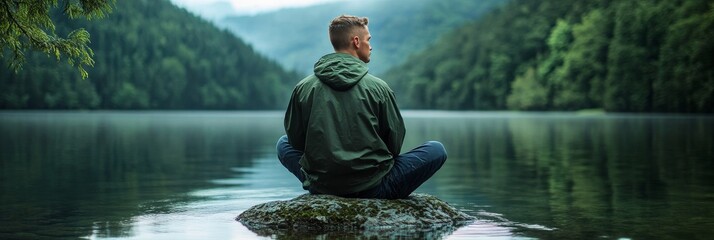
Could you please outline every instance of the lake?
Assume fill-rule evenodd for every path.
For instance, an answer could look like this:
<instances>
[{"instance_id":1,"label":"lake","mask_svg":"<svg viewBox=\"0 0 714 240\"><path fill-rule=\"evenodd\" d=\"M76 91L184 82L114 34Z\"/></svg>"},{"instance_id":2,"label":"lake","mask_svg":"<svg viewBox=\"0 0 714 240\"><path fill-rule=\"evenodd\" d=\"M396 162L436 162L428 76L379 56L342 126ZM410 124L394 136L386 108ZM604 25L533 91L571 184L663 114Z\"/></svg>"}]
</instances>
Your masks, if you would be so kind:
<instances>
[{"instance_id":1,"label":"lake","mask_svg":"<svg viewBox=\"0 0 714 240\"><path fill-rule=\"evenodd\" d=\"M371 233L338 236L349 239L385 238L508 239L710 239L714 234L714 116L610 114L478 112L404 111L407 133L403 150L408 150L427 140L439 140L446 146L449 158L441 170L416 191L433 195L479 219L452 232L408 231L375 236ZM281 167L275 153L275 143L283 133L281 112L110 112L0 112L0 239L67 239L78 238L101 239L296 239L296 236L258 236L233 219L252 205L277 200L287 200L305 193L295 178ZM335 235L309 237L328 239Z\"/></svg>"}]
</instances>

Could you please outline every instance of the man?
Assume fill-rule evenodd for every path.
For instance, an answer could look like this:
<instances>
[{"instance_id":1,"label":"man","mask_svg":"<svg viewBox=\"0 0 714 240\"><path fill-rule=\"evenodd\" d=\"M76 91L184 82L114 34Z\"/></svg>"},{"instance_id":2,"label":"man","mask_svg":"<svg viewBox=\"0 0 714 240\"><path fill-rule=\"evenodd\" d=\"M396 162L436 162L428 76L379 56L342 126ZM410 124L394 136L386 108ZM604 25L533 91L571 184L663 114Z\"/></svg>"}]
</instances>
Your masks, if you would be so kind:
<instances>
[{"instance_id":1,"label":"man","mask_svg":"<svg viewBox=\"0 0 714 240\"><path fill-rule=\"evenodd\" d=\"M446 160L446 151L440 142L430 141L404 154L399 155L405 135L405 127L393 93L384 81L368 73L367 63L369 62L372 48L370 44L371 37L367 18L343 15L332 20L329 29L329 36L335 52L324 56L315 65L314 74L300 81L293 91L286 113L284 122L287 135L280 138L277 145L278 156L282 164L303 183L303 188L315 194L330 194L344 197L394 199L405 198L438 170Z\"/></svg>"}]
</instances>

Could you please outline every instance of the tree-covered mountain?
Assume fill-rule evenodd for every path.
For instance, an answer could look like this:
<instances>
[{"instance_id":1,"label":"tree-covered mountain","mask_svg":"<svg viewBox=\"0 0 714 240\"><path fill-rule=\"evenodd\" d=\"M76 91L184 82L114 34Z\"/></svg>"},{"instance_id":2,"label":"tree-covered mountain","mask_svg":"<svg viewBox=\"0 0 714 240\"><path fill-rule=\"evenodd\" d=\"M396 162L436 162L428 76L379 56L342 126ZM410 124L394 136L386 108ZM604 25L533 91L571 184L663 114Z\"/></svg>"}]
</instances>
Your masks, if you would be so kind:
<instances>
[{"instance_id":1,"label":"tree-covered mountain","mask_svg":"<svg viewBox=\"0 0 714 240\"><path fill-rule=\"evenodd\" d=\"M304 73L311 73L313 65L318 58L333 51L327 35L329 23L334 17L343 14L365 16L370 19L369 26L372 36L373 56L369 66L372 73L380 73L399 63L405 62L407 56L432 44L442 35L466 22L477 18L497 7L502 5L508 0L451 0L447 1L435 0L397 0L391 1L367 0L365 1L347 1L300 8L288 9L251 16L229 17L219 23L243 38L261 52L276 60L286 67Z\"/></svg>"},{"instance_id":2,"label":"tree-covered mountain","mask_svg":"<svg viewBox=\"0 0 714 240\"><path fill-rule=\"evenodd\" d=\"M391 84L407 108L458 109L571 110L595 108L621 112L663 112L714 113L714 0L591 0L575 1L543 0L515 0L502 8L446 36L428 50L411 57L408 62L391 70L384 78L395 82Z\"/></svg>"},{"instance_id":3,"label":"tree-covered mountain","mask_svg":"<svg viewBox=\"0 0 714 240\"><path fill-rule=\"evenodd\" d=\"M276 63L256 53L251 47L228 31L219 29L210 23L195 16L165 0L124 0L117 1L112 13L103 19L90 21L61 18L59 13L55 14L56 32L60 35L77 28L85 28L91 35L91 47L94 52L95 67L87 69L90 77L83 80L75 69L41 53L29 54L23 69L16 73L6 67L0 68L0 108L13 109L264 109L280 109L286 103L292 85L300 78L294 73L285 71Z\"/></svg>"}]
</instances>

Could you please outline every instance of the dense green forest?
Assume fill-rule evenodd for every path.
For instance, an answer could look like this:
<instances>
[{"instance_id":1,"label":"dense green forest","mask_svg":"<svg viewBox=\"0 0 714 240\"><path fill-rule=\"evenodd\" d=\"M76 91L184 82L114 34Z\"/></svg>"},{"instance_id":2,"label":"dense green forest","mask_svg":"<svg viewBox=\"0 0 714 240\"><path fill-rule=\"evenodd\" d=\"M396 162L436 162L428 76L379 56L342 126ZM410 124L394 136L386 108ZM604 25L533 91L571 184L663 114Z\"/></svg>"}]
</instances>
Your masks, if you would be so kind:
<instances>
[{"instance_id":1,"label":"dense green forest","mask_svg":"<svg viewBox=\"0 0 714 240\"><path fill-rule=\"evenodd\" d=\"M84 80L74 68L42 53L27 54L27 61L21 70L16 73L5 66L0 69L0 108L9 109L240 109L281 109L289 96L290 89L300 76L283 70L278 64L256 53L251 47L228 31L220 30L211 24L173 5L167 0L124 0L116 2L112 13L105 18L91 21L66 19L56 12L53 17L58 35L64 35L73 29L84 28L91 34L91 47L94 52L95 67L87 69L90 77Z\"/></svg>"},{"instance_id":2,"label":"dense green forest","mask_svg":"<svg viewBox=\"0 0 714 240\"><path fill-rule=\"evenodd\" d=\"M327 29L331 20L341 14L365 16L370 19L369 26L372 37L373 54L370 66L370 72L379 74L404 61L407 56L424 49L435 42L443 34L481 16L508 1L502 0L451 0L447 1L435 0L396 0L392 1L368 0L366 1L346 1L293 9L288 9L252 16L230 17L218 22L222 26L226 27L254 46L258 50L273 58L284 66L306 74L312 72L313 65L318 58L333 51L327 35Z\"/></svg>"},{"instance_id":3,"label":"dense green forest","mask_svg":"<svg viewBox=\"0 0 714 240\"><path fill-rule=\"evenodd\" d=\"M498 10L449 34L428 50L413 56L404 64L391 70L384 78L392 84L403 106L410 108L500 110L504 109L521 110L574 110L598 108L614 112L663 112L714 113L714 0L594 0L572 1L546 0L515 0Z\"/></svg>"}]
</instances>

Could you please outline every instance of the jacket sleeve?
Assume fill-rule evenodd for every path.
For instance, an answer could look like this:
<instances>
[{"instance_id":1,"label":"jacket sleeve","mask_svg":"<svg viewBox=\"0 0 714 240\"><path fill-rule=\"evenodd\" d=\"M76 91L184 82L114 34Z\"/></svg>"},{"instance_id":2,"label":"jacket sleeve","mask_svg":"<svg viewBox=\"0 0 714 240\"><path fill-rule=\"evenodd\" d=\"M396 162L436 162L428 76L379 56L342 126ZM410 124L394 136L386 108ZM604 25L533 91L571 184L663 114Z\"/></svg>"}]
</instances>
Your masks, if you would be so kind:
<instances>
[{"instance_id":1,"label":"jacket sleeve","mask_svg":"<svg viewBox=\"0 0 714 240\"><path fill-rule=\"evenodd\" d=\"M301 151L305 151L305 144L306 130L305 121L303 121L303 115L299 100L298 92L298 88L295 88L292 94L285 114L284 121L285 132L288 137L288 141L293 148Z\"/></svg>"},{"instance_id":2,"label":"jacket sleeve","mask_svg":"<svg viewBox=\"0 0 714 240\"><path fill-rule=\"evenodd\" d=\"M382 137L393 157L396 157L400 154L406 130L401 114L398 108L394 94L391 90L389 90L386 98L381 108L380 125L382 129Z\"/></svg>"}]
</instances>

